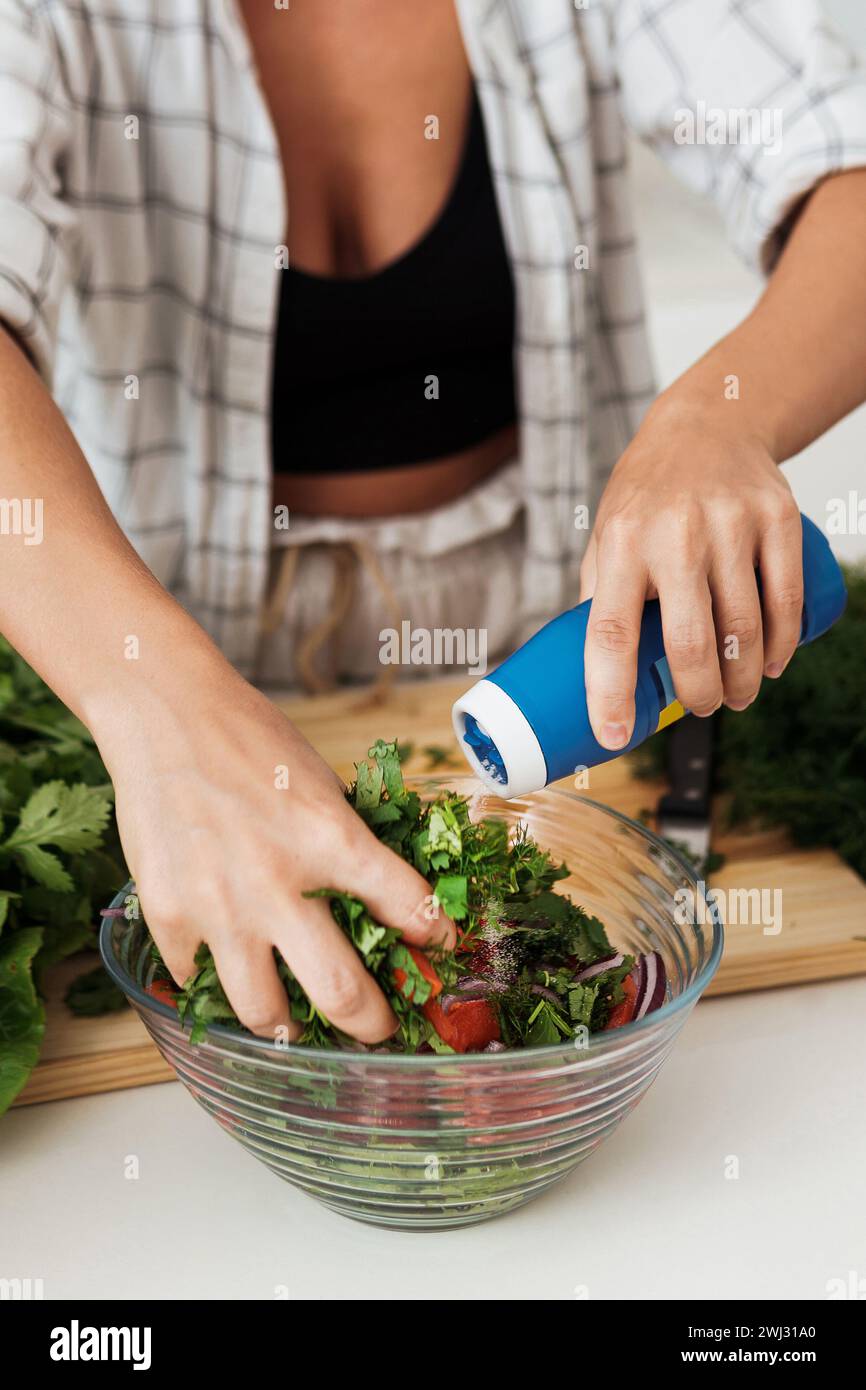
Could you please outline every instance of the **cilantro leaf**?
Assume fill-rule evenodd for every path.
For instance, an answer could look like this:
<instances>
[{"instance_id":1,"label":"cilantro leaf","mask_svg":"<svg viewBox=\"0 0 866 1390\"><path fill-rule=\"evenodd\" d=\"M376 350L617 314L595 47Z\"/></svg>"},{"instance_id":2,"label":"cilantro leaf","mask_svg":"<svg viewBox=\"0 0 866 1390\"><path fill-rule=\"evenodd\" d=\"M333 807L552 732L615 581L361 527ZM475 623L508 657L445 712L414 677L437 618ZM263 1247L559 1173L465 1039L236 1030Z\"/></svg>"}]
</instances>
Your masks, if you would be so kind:
<instances>
[{"instance_id":1,"label":"cilantro leaf","mask_svg":"<svg viewBox=\"0 0 866 1390\"><path fill-rule=\"evenodd\" d=\"M71 875L56 855L35 844L26 844L17 849L18 857L23 869L40 884L52 891L63 893L73 893L74 883Z\"/></svg>"},{"instance_id":2,"label":"cilantro leaf","mask_svg":"<svg viewBox=\"0 0 866 1390\"><path fill-rule=\"evenodd\" d=\"M10 906L14 902L20 900L21 894L4 889L0 889L0 929L6 921Z\"/></svg>"},{"instance_id":3,"label":"cilantro leaf","mask_svg":"<svg viewBox=\"0 0 866 1390\"><path fill-rule=\"evenodd\" d=\"M567 991L569 1017L574 1025L590 1028L593 1010L599 991L600 986L598 978L587 983L572 984Z\"/></svg>"},{"instance_id":4,"label":"cilantro leaf","mask_svg":"<svg viewBox=\"0 0 866 1390\"><path fill-rule=\"evenodd\" d=\"M42 929L30 926L6 934L0 941L0 1114L8 1107L23 1087L38 1058L44 1032L44 1008L37 996L31 973L34 959L42 943Z\"/></svg>"},{"instance_id":5,"label":"cilantro leaf","mask_svg":"<svg viewBox=\"0 0 866 1390\"><path fill-rule=\"evenodd\" d=\"M464 920L468 913L467 895L468 891L468 881L465 875L451 875L438 875L434 888L434 897L446 915L456 922Z\"/></svg>"},{"instance_id":6,"label":"cilantro leaf","mask_svg":"<svg viewBox=\"0 0 866 1390\"><path fill-rule=\"evenodd\" d=\"M71 853L80 853L98 846L111 812L112 798L106 791L80 783L69 785L58 779L43 784L33 791L19 813L18 823L1 848L16 855L30 876L45 887L58 892L72 892L74 888L72 875L57 856L43 847L49 844Z\"/></svg>"},{"instance_id":7,"label":"cilantro leaf","mask_svg":"<svg viewBox=\"0 0 866 1390\"><path fill-rule=\"evenodd\" d=\"M374 759L383 779L390 801L401 803L406 795L400 765L400 757L396 740L389 742L379 740L369 749L368 756Z\"/></svg>"},{"instance_id":8,"label":"cilantro leaf","mask_svg":"<svg viewBox=\"0 0 866 1390\"><path fill-rule=\"evenodd\" d=\"M382 769L378 766L372 767L367 763L356 764L356 779L354 799L355 808L360 812L371 810L379 806L383 787L383 780Z\"/></svg>"},{"instance_id":9,"label":"cilantro leaf","mask_svg":"<svg viewBox=\"0 0 866 1390\"><path fill-rule=\"evenodd\" d=\"M525 1046L532 1047L555 1045L563 1039L572 1036L572 1030L564 1018L548 1001L542 999L528 1021L529 1026L525 1038Z\"/></svg>"},{"instance_id":10,"label":"cilantro leaf","mask_svg":"<svg viewBox=\"0 0 866 1390\"><path fill-rule=\"evenodd\" d=\"M0 1113L10 1103L37 1059L44 1022L37 992L46 969L75 950L96 948L96 912L128 877L112 812L113 796L107 773L90 734L4 638L0 639L0 945L9 969L1 985L6 1023L0 1026ZM10 996L15 1010L29 1021L20 1035L11 1036L8 1026Z\"/></svg>"}]
</instances>

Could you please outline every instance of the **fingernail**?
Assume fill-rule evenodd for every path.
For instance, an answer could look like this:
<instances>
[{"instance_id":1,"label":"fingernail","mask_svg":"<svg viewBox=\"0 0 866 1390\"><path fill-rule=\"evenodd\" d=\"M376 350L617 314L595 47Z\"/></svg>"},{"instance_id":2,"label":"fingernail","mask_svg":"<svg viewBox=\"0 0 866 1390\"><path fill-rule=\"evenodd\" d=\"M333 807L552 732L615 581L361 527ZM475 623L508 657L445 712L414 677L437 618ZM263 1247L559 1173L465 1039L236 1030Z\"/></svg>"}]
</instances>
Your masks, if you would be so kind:
<instances>
[{"instance_id":1,"label":"fingernail","mask_svg":"<svg viewBox=\"0 0 866 1390\"><path fill-rule=\"evenodd\" d=\"M748 708L752 701L750 700L740 702L728 701L728 708L733 711L740 712Z\"/></svg>"},{"instance_id":2,"label":"fingernail","mask_svg":"<svg viewBox=\"0 0 866 1390\"><path fill-rule=\"evenodd\" d=\"M765 675L770 678L778 678L783 672L785 663L779 662L775 662L768 664L765 668Z\"/></svg>"},{"instance_id":3,"label":"fingernail","mask_svg":"<svg viewBox=\"0 0 866 1390\"><path fill-rule=\"evenodd\" d=\"M601 730L601 744L610 749L622 748L628 741L628 733L627 726L622 723L604 723Z\"/></svg>"}]
</instances>

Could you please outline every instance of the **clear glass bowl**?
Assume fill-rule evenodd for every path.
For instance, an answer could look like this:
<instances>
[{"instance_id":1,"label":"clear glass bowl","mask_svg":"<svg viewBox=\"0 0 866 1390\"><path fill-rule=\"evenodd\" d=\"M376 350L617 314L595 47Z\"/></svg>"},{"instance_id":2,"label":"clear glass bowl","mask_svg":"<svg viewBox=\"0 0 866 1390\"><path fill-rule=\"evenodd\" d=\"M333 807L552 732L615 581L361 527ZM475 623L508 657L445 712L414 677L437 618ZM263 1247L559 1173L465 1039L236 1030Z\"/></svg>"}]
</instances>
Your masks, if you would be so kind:
<instances>
[{"instance_id":1,"label":"clear glass bowl","mask_svg":"<svg viewBox=\"0 0 866 1390\"><path fill-rule=\"evenodd\" d=\"M659 951L665 960L669 995L660 1009L634 1024L591 1037L585 1046L564 1045L491 1054L405 1056L280 1046L215 1025L205 1040L193 1046L172 1009L144 992L153 974L144 922L106 917L99 938L103 960L182 1082L219 1125L276 1173L341 1214L384 1226L413 1229L454 1227L487 1219L526 1203L587 1158L633 1108L659 1072L683 1023L717 968L722 948L722 926L682 858L644 827L573 792L552 788L508 803L491 796L470 776L406 780L425 798L448 786L470 797L472 818L496 815L513 826L522 821L536 840L572 869L561 889L604 922L614 945L629 952ZM691 893L699 911L686 913L678 903L678 889Z\"/></svg>"}]
</instances>

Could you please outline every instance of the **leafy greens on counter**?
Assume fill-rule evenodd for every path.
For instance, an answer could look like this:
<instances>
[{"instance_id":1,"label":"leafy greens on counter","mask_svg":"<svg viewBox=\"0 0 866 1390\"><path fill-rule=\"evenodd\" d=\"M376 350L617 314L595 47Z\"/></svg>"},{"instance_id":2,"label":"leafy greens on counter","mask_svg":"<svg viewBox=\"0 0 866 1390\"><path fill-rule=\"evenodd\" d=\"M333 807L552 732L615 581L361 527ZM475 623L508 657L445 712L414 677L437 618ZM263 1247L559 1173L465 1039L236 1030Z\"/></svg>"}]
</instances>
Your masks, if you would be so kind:
<instances>
[{"instance_id":1,"label":"leafy greens on counter","mask_svg":"<svg viewBox=\"0 0 866 1390\"><path fill-rule=\"evenodd\" d=\"M40 994L45 969L73 953L96 946L95 923L99 908L115 893L125 874L113 813L113 789L90 734L5 640L0 636L0 1115L12 1103L37 1062L44 1032L44 1008ZM123 996L113 990L114 1008Z\"/></svg>"},{"instance_id":2,"label":"leafy greens on counter","mask_svg":"<svg viewBox=\"0 0 866 1390\"><path fill-rule=\"evenodd\" d=\"M715 774L718 790L726 795L726 814L729 825L760 824L785 829L795 844L804 847L827 847L834 850L866 879L866 567L845 569L848 598L847 608L840 621L818 640L797 650L780 680L764 680L758 699L743 713L721 709L715 755ZM664 776L667 730L639 747L631 764L638 775Z\"/></svg>"}]
</instances>

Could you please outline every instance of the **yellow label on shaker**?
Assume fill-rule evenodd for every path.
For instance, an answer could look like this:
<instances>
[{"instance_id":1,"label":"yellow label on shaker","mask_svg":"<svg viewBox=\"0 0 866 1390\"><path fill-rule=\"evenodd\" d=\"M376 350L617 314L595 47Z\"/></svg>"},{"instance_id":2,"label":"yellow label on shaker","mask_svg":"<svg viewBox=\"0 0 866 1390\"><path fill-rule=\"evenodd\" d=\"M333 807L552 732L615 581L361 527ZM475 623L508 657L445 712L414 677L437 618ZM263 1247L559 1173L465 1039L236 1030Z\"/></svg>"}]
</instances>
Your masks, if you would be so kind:
<instances>
[{"instance_id":1,"label":"yellow label on shaker","mask_svg":"<svg viewBox=\"0 0 866 1390\"><path fill-rule=\"evenodd\" d=\"M661 730L685 715L686 712L680 701L675 699L670 703L661 711L655 733Z\"/></svg>"}]
</instances>

